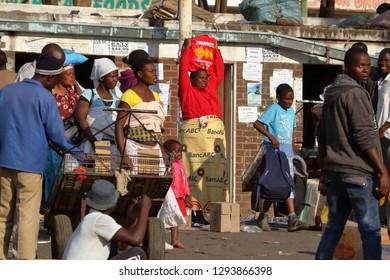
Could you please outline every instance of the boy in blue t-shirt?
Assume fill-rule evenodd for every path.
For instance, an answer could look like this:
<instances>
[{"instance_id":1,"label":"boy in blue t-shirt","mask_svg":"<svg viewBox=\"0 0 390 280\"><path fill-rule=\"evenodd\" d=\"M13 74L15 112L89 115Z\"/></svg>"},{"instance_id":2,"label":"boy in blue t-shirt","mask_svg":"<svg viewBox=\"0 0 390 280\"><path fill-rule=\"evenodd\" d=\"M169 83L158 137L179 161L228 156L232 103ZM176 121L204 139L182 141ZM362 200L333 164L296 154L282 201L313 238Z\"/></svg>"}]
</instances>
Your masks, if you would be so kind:
<instances>
[{"instance_id":1,"label":"boy in blue t-shirt","mask_svg":"<svg viewBox=\"0 0 390 280\"><path fill-rule=\"evenodd\" d=\"M276 90L276 96L279 102L269 106L263 114L258 119L254 124L254 128L264 135L264 142L265 152L271 151L273 149L278 149L286 154L289 162L291 175L293 178L293 161L292 161L294 154L294 130L296 127L296 120L294 111L291 107L294 100L294 93L292 88L287 84L280 84ZM285 201L288 213L288 231L290 232L304 229L304 223L299 219L295 213L294 204L294 198L293 191L291 191L290 197ZM273 202L269 201L264 201L263 210L260 214L257 221L258 226L261 227L263 231L269 231L271 230L268 223L268 211Z\"/></svg>"}]
</instances>

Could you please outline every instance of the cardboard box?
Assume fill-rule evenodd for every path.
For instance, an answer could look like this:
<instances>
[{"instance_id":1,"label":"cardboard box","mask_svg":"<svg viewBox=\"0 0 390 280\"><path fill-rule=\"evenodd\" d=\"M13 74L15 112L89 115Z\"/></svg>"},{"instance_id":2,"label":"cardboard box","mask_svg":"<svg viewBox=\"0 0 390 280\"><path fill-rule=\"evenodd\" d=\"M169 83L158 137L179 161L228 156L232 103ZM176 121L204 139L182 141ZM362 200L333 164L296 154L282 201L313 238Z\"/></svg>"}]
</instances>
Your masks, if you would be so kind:
<instances>
[{"instance_id":1,"label":"cardboard box","mask_svg":"<svg viewBox=\"0 0 390 280\"><path fill-rule=\"evenodd\" d=\"M240 207L238 203L218 202L210 203L209 207L210 211L210 231L217 232L240 232Z\"/></svg>"},{"instance_id":2,"label":"cardboard box","mask_svg":"<svg viewBox=\"0 0 390 280\"><path fill-rule=\"evenodd\" d=\"M95 173L104 174L110 174L111 172L111 158L110 156L111 152L110 145L110 141L99 141L95 142L95 155L96 153L95 160Z\"/></svg>"},{"instance_id":3,"label":"cardboard box","mask_svg":"<svg viewBox=\"0 0 390 280\"><path fill-rule=\"evenodd\" d=\"M321 196L318 190L319 179L308 179L307 182L307 189L305 199L305 205L303 209L300 214L300 220L304 222L307 226L312 226L316 225L316 220L318 204L319 204L320 196Z\"/></svg>"},{"instance_id":4,"label":"cardboard box","mask_svg":"<svg viewBox=\"0 0 390 280\"><path fill-rule=\"evenodd\" d=\"M382 260L390 260L390 245L386 244L382 244Z\"/></svg>"},{"instance_id":5,"label":"cardboard box","mask_svg":"<svg viewBox=\"0 0 390 280\"><path fill-rule=\"evenodd\" d=\"M363 256L362 243L357 223L351 221L347 221L343 234L336 248L333 259L336 260L362 260ZM383 260L383 256L387 251L387 256L390 260L390 245L388 233L386 228L381 228L382 257Z\"/></svg>"}]
</instances>

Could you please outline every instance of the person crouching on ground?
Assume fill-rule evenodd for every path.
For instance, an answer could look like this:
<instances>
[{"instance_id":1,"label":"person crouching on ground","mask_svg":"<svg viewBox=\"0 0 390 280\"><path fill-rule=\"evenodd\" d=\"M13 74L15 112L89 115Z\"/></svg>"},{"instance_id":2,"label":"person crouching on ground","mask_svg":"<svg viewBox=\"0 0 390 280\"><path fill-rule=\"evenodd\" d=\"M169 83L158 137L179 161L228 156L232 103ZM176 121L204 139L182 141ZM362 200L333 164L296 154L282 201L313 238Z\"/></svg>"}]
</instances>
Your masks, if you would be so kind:
<instances>
[{"instance_id":1,"label":"person crouching on ground","mask_svg":"<svg viewBox=\"0 0 390 280\"><path fill-rule=\"evenodd\" d=\"M146 230L149 211L151 207L151 201L149 197L143 195L138 201L139 215L135 227L132 222L128 228L124 228L115 221L110 215L113 211L119 198L119 194L112 183L105 180L96 180L93 184L91 190L87 193L86 202L90 210L73 233L66 247L64 254L63 259L68 260L105 260L109 259L111 246L112 241L129 245L125 250L110 258L110 260L135 260L146 259L146 255L142 248L139 247L143 241ZM128 208L135 207L133 205Z\"/></svg>"}]
</instances>

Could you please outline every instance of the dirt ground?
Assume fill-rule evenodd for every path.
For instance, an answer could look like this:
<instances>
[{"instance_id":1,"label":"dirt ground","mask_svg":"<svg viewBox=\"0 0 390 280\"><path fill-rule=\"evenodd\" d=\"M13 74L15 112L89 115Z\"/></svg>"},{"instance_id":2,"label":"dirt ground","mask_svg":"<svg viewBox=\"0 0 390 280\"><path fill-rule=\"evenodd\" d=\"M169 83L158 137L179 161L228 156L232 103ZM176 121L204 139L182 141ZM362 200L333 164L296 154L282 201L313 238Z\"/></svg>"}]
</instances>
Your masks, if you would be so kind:
<instances>
[{"instance_id":1,"label":"dirt ground","mask_svg":"<svg viewBox=\"0 0 390 280\"><path fill-rule=\"evenodd\" d=\"M225 233L211 232L206 229L193 229L180 231L179 238L186 247L183 249L175 249L166 253L166 259L171 260L179 259L180 260L210 259L219 260L284 260L313 260L321 235L321 231L313 231L287 232L287 228L278 226L272 226L273 230L270 232L253 232Z\"/></svg>"}]
</instances>

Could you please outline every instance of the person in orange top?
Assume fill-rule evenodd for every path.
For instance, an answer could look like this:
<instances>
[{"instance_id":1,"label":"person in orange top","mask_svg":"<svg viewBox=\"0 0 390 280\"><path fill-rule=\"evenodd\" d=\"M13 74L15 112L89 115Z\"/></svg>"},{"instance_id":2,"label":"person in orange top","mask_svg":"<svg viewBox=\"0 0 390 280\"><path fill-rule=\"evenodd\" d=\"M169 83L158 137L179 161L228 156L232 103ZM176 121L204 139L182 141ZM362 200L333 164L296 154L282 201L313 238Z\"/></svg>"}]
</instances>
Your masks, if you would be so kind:
<instances>
[{"instance_id":1,"label":"person in orange top","mask_svg":"<svg viewBox=\"0 0 390 280\"><path fill-rule=\"evenodd\" d=\"M225 152L226 141L224 125L221 119L221 114L220 103L217 96L217 89L224 77L224 62L220 51L215 41L214 60L210 76L206 70L200 68L196 71L189 74L190 65L193 51L191 44L191 39L186 39L182 47L180 62L179 79L179 97L181 106L182 120L179 131L179 142L183 144L183 164L189 176L189 182L191 190L191 201L195 215L192 222L200 224L208 224L201 212L195 210L207 210L209 202L222 201L227 201L229 196L225 166L226 159Z\"/></svg>"}]
</instances>

